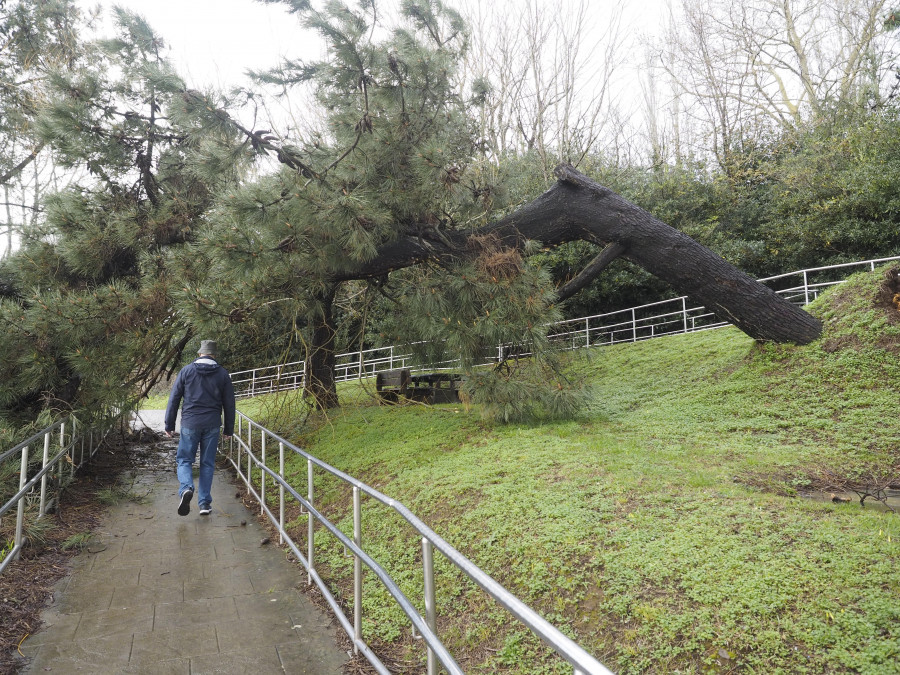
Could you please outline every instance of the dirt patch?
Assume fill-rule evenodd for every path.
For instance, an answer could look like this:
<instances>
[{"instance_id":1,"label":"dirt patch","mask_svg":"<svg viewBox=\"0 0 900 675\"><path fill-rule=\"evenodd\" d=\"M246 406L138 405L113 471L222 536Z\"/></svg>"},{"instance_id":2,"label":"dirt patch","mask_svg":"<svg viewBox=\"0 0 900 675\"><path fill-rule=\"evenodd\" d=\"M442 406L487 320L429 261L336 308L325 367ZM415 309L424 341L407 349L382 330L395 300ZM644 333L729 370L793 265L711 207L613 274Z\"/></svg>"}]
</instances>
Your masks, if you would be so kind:
<instances>
[{"instance_id":1,"label":"dirt patch","mask_svg":"<svg viewBox=\"0 0 900 675\"><path fill-rule=\"evenodd\" d=\"M0 674L9 675L18 671L25 663L18 648L22 641L41 628L41 612L52 601L52 592L56 582L70 572L70 560L80 552L77 546L66 548L65 543L75 536L94 532L100 523L105 507L97 498L98 491L116 486L123 474L153 460L153 445L133 445L129 442L137 439L117 437L106 441L90 463L79 471L74 482L64 488L57 509L43 518L49 525L40 533L42 541L25 547L18 560L11 563L0 577L0 656ZM9 522L15 527L15 517L4 519L4 530ZM144 441L150 440L144 429Z\"/></svg>"},{"instance_id":2,"label":"dirt patch","mask_svg":"<svg viewBox=\"0 0 900 675\"><path fill-rule=\"evenodd\" d=\"M766 471L747 471L736 477L735 482L767 492L789 497L819 495L832 498L837 503L851 501L846 495L855 495L860 504L878 503L888 510L896 512L892 495L900 488L900 456L893 456L886 461L868 466L850 468L813 465L790 470Z\"/></svg>"},{"instance_id":3,"label":"dirt patch","mask_svg":"<svg viewBox=\"0 0 900 675\"><path fill-rule=\"evenodd\" d=\"M891 325L897 325L900 321L900 267L894 267L889 269L885 272L884 279L880 286L876 298L876 305L885 309L888 316L888 320Z\"/></svg>"},{"instance_id":4,"label":"dirt patch","mask_svg":"<svg viewBox=\"0 0 900 675\"><path fill-rule=\"evenodd\" d=\"M849 348L858 350L862 348L862 342L856 335L843 335L831 338L826 338L823 342L822 348L827 353L832 353Z\"/></svg>"}]
</instances>

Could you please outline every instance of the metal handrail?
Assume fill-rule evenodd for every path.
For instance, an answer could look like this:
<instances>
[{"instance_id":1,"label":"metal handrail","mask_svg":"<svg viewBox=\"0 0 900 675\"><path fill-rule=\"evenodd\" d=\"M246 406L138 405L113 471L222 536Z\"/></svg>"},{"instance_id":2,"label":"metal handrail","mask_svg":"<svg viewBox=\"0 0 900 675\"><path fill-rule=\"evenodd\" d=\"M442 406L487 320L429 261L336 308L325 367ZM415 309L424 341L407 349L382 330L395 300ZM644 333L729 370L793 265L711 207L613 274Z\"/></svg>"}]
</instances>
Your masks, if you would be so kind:
<instances>
[{"instance_id":1,"label":"metal handrail","mask_svg":"<svg viewBox=\"0 0 900 675\"><path fill-rule=\"evenodd\" d=\"M564 320L551 324L549 338L557 342L572 339L572 349L635 342L653 338L708 330L729 325L702 306L687 307L687 295L606 313ZM413 363L413 356L408 350L401 352L399 347L389 346L336 355L335 380L341 382L370 377L380 372L397 368L410 368ZM245 397L294 389L302 387L304 375L304 361L296 361L286 364L266 366L232 373L232 378L238 397ZM895 256L805 269L759 279L762 284L797 276L803 284L775 291L790 301L805 306L817 298L822 289L842 283L843 280L812 283L809 275L821 272L866 266L873 271L878 264L900 260L900 256ZM486 360L485 364L501 361L507 345L498 345L497 357ZM675 305L677 309L659 314L643 315L666 305ZM421 364L421 368L452 367L451 362L444 364ZM565 330L566 326L584 324L576 330ZM670 324L679 324L677 329L661 328ZM612 323L600 326L596 323L611 319ZM653 321L669 318L661 322Z\"/></svg>"},{"instance_id":2,"label":"metal handrail","mask_svg":"<svg viewBox=\"0 0 900 675\"><path fill-rule=\"evenodd\" d=\"M112 427L112 423L103 426L95 441L95 431L94 427L78 432L79 423L75 416L68 416L44 428L0 455L0 464L21 453L21 462L19 472L19 489L0 509L0 518L17 506L15 531L12 548L0 561L0 575L18 557L25 543L24 530L24 518L27 499L34 495L40 484L38 519L44 517L55 499L48 497L48 478L56 468L55 479L60 481L65 471L57 468L64 461L69 464L70 476L74 476L76 470L92 458L102 444ZM29 448L42 441L43 451L41 468L29 477ZM55 443L55 452L50 452Z\"/></svg>"},{"instance_id":3,"label":"metal handrail","mask_svg":"<svg viewBox=\"0 0 900 675\"><path fill-rule=\"evenodd\" d=\"M362 590L362 564L372 570L410 621L414 630L424 639L427 651L427 674L435 675L438 662L450 674L464 673L436 634L433 551L439 551L464 574L573 666L573 674L608 675L612 672L473 563L430 528L401 503L317 458L239 412L237 431L227 452L227 458L278 532L280 541L288 546L307 571L310 582L315 582L350 639L357 653L362 653L379 673L390 672L366 644L361 632ZM423 616L379 563L368 555L362 547L361 516L361 492L392 509L421 535L423 550L423 580L426 611ZM320 522L354 557L354 617L348 618L315 568L315 524ZM314 502L314 467L321 469L353 487L353 539L345 534L316 508ZM307 550L305 556L285 528L285 492L298 502L307 517ZM307 496L303 496L286 481L284 475L285 448L307 459ZM265 497L267 476L278 486L278 515L269 508ZM267 440L278 444L279 470L269 469L266 458ZM258 436L259 455L254 450L254 428ZM258 484L253 481L254 467L259 473Z\"/></svg>"}]
</instances>

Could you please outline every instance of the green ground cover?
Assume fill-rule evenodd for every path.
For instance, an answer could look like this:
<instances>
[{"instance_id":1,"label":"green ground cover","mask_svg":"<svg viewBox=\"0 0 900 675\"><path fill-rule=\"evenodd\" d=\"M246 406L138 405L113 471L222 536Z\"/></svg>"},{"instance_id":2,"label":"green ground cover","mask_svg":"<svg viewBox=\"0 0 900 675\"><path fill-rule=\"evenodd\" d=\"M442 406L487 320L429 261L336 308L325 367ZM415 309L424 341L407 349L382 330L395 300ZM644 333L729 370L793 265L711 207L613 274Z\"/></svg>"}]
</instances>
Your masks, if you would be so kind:
<instances>
[{"instance_id":1,"label":"green ground cover","mask_svg":"<svg viewBox=\"0 0 900 675\"><path fill-rule=\"evenodd\" d=\"M806 347L758 345L733 328L594 350L571 365L591 374L595 406L578 421L530 425L491 426L461 406L379 406L356 385L341 392L350 404L327 420L310 420L295 438L311 453L404 503L443 537L617 672L899 673L900 664L900 516L882 509L798 497L817 486L823 474L857 480L893 474L900 483L900 427L897 423L897 386L900 381L900 316L873 303L881 274L860 275L810 308L827 324L824 338ZM468 672L564 673L572 672L437 555L439 633ZM411 530L379 504L363 500L365 545L421 607L420 543ZM422 648L371 574L365 582L365 639L412 665L420 663ZM319 562L339 596L350 605L351 561L340 548L323 542ZM317 503L352 533L347 489L324 480L317 487ZM257 401L257 416L283 425L294 403L282 396L275 402ZM305 487L306 464L291 460L287 473ZM306 521L302 515L294 521L301 542Z\"/></svg>"}]
</instances>

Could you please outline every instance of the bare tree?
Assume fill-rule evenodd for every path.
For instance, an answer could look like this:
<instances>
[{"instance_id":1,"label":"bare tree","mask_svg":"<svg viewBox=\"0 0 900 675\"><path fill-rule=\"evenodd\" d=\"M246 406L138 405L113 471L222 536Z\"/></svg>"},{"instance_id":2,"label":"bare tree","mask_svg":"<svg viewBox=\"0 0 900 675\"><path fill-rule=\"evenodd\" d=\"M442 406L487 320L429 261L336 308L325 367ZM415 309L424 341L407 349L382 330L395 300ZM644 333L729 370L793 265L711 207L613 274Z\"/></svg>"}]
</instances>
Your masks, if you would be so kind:
<instances>
[{"instance_id":1,"label":"bare tree","mask_svg":"<svg viewBox=\"0 0 900 675\"><path fill-rule=\"evenodd\" d=\"M682 95L693 103L694 123L706 128L712 153L725 166L729 153L739 140L751 140L770 129L793 129L803 120L820 118L833 105L853 105L880 96L889 64L883 26L886 0L748 0L742 3L679 0L664 39L665 47L658 50L658 66L669 73Z\"/></svg>"},{"instance_id":2,"label":"bare tree","mask_svg":"<svg viewBox=\"0 0 900 675\"><path fill-rule=\"evenodd\" d=\"M576 164L605 137L611 137L610 121L616 119L612 91L617 66L624 62L621 5L617 3L600 9L588 0L571 0L553 5L552 9L539 0L514 0L506 3L466 3L463 8L473 31L463 86L474 88L481 131L488 153L496 156L533 151L541 157L546 177L551 179L553 167L561 161Z\"/></svg>"}]
</instances>

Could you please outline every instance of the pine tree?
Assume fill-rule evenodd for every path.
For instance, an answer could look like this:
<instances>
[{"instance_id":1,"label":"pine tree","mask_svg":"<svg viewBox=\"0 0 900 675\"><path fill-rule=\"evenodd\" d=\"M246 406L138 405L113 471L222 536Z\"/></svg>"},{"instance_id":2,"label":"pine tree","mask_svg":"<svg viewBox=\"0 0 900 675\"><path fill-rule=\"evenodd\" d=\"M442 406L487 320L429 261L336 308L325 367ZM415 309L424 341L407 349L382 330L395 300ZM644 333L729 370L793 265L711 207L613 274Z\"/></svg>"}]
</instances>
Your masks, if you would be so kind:
<instances>
[{"instance_id":1,"label":"pine tree","mask_svg":"<svg viewBox=\"0 0 900 675\"><path fill-rule=\"evenodd\" d=\"M87 22L72 0L19 0L0 4L0 189L0 235L6 234L6 251L13 249L14 238L26 223L37 222L39 213L39 197L50 176L45 167L47 155L44 142L35 135L33 122L38 108L46 96L49 73L58 68L79 69L87 57L85 45L78 37L78 32Z\"/></svg>"},{"instance_id":2,"label":"pine tree","mask_svg":"<svg viewBox=\"0 0 900 675\"><path fill-rule=\"evenodd\" d=\"M328 125L313 138L293 146L263 132L243 131L259 152L273 152L284 166L281 172L231 192L211 220L209 279L239 273L244 283L217 290L210 283L186 301L215 297L211 304L217 309L229 305L248 313L266 301L283 300L307 327L307 393L322 408L337 406L333 372L336 327L333 310L343 282L336 279L377 255L380 247L400 236L416 235L422 241L446 239L445 231L468 231L486 223L495 206L496 189L485 181L492 176L479 161L466 103L459 94L458 67L466 49L467 33L460 15L437 2L402 2L400 25L378 40L377 3L363 3L359 12L335 1L316 12L308 3L292 3L307 25L319 33L328 45L328 60L314 63L287 63L278 71L261 76L261 80L287 86L311 83ZM447 260L429 260L427 253L422 258L423 274L439 279L453 273L457 263ZM400 274L396 284L385 276L371 281L370 292L393 293L411 281ZM433 287L452 293L452 287L434 280Z\"/></svg>"},{"instance_id":3,"label":"pine tree","mask_svg":"<svg viewBox=\"0 0 900 675\"><path fill-rule=\"evenodd\" d=\"M184 117L185 86L164 57L164 43L139 16L116 9L117 36L94 44L91 67L50 72L47 94L34 123L39 139L53 149L60 165L87 172L75 185L46 199L46 221L27 237L20 251L2 264L0 318L6 328L0 361L0 415L15 424L32 418L41 410L75 410L87 415L112 405L126 410L165 370L179 364L182 351L193 336L193 330L173 305L170 267L177 250L195 239L198 223L210 206L215 192L230 182L242 164L229 160L232 174L197 171L223 147L233 153L234 139Z\"/></svg>"},{"instance_id":4,"label":"pine tree","mask_svg":"<svg viewBox=\"0 0 900 675\"><path fill-rule=\"evenodd\" d=\"M328 61L288 64L259 79L285 87L311 83L327 124L319 134L293 145L268 131L254 131L231 122L254 151L276 157L283 170L229 193L210 220L207 280L182 298L184 306L210 307L207 318L227 316L229 321L252 320L255 309L279 303L306 325L306 393L320 408L338 404L333 376L336 326L334 307L344 283L364 281L393 302L392 338L403 335L451 351L469 374L468 394L504 420L543 414L571 414L583 398L577 384L567 379L549 353L545 324L559 316L557 303L581 288L620 255L634 261L759 339L806 342L819 336L820 324L706 249L568 166L558 168L559 183L538 198L504 217L503 192L489 161L480 156L467 101L461 96L457 65L465 53L467 38L463 20L438 0L403 0L400 9L400 26L387 33L377 22L378 4L368 0L356 12L340 2L328 2L320 12L308 2L287 2L327 42ZM569 284L554 290L547 275L525 258L542 246L553 247L576 239L606 246ZM497 368L487 372L476 369L487 351L514 344ZM229 276L243 282L216 289L216 281ZM210 111L216 119L227 119L223 112Z\"/></svg>"}]
</instances>

